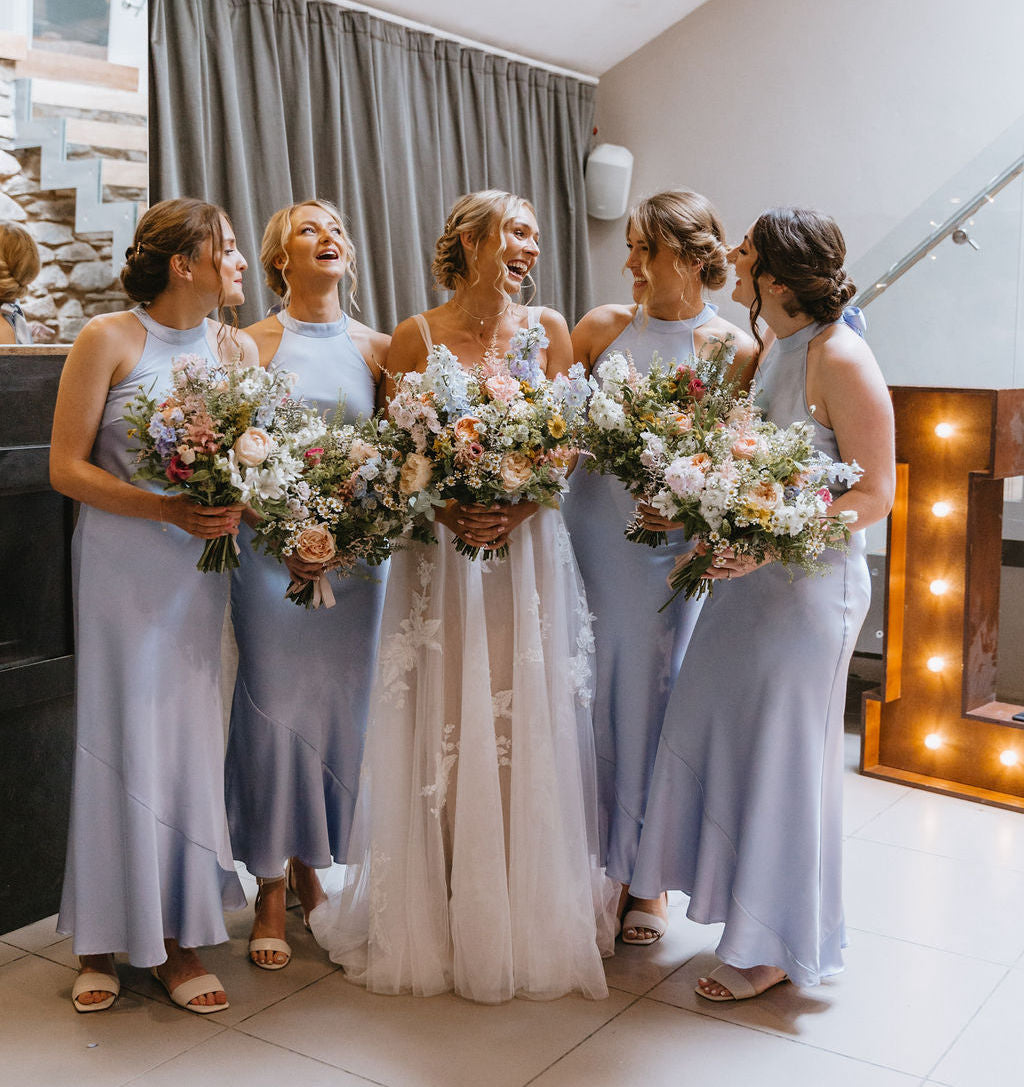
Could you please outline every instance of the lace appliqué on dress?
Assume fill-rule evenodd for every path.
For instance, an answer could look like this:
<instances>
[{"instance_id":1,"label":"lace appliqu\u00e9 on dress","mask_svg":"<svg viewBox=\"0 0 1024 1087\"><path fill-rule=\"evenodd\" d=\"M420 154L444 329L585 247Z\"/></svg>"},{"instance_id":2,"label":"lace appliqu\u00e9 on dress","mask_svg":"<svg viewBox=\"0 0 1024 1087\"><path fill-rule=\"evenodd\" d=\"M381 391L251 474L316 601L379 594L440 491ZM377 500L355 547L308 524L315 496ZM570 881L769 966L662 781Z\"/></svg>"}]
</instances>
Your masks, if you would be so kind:
<instances>
[{"instance_id":1,"label":"lace appliqu\u00e9 on dress","mask_svg":"<svg viewBox=\"0 0 1024 1087\"><path fill-rule=\"evenodd\" d=\"M574 695L581 706L587 707L591 705L593 694L591 683L592 673L591 662L595 649L593 629L594 614L590 612L584 597L581 595L577 597L576 616L578 626L576 637L576 647L578 652L569 659L569 673Z\"/></svg>"},{"instance_id":2,"label":"lace appliqu\u00e9 on dress","mask_svg":"<svg viewBox=\"0 0 1024 1087\"><path fill-rule=\"evenodd\" d=\"M385 917L388 905L388 897L386 888L387 872L391 859L376 846L371 850L368 910L368 942L381 949L384 954L390 954L392 945L388 933L388 928Z\"/></svg>"},{"instance_id":3,"label":"lace appliqu\u00e9 on dress","mask_svg":"<svg viewBox=\"0 0 1024 1087\"><path fill-rule=\"evenodd\" d=\"M510 737L503 735L496 736L496 748L499 767L511 765L511 749L512 741Z\"/></svg>"},{"instance_id":4,"label":"lace appliqu\u00e9 on dress","mask_svg":"<svg viewBox=\"0 0 1024 1087\"><path fill-rule=\"evenodd\" d=\"M403 709L409 685L403 677L416 666L418 653L423 649L441 652L438 636L442 623L442 619L426 619L430 602L429 585L435 565L426 559L422 558L418 561L417 572L422 591L412 593L412 608L408 618L401 621L398 631L386 638L381 647L378 664L381 698Z\"/></svg>"},{"instance_id":5,"label":"lace appliqu\u00e9 on dress","mask_svg":"<svg viewBox=\"0 0 1024 1087\"><path fill-rule=\"evenodd\" d=\"M439 819L446 803L449 780L458 755L459 744L451 739L455 727L452 723L443 727L441 746L441 750L435 753L435 779L433 783L422 788L420 793L424 797L433 797L433 803L429 810L434 817Z\"/></svg>"}]
</instances>

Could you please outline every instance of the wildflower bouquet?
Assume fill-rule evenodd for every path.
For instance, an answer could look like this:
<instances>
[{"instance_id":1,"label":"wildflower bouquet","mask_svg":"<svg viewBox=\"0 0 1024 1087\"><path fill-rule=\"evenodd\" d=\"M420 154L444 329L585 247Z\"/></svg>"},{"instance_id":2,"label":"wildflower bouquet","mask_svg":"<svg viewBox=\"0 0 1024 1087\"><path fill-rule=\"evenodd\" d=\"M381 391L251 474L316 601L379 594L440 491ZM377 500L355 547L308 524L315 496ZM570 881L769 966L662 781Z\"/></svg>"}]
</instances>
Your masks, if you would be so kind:
<instances>
[{"instance_id":1,"label":"wildflower bouquet","mask_svg":"<svg viewBox=\"0 0 1024 1087\"><path fill-rule=\"evenodd\" d=\"M283 504L286 486L302 470L293 435L279 425L278 416L296 381L295 375L278 370L218 363L199 355L185 354L172 359L172 389L159 401L141 388L124 410L130 437L138 441L136 478L158 482L166 491L187 493L196 502L207 507L244 503L264 516ZM238 546L232 534L208 540L197 564L198 570L218 572L238 566Z\"/></svg>"},{"instance_id":2,"label":"wildflower bouquet","mask_svg":"<svg viewBox=\"0 0 1024 1087\"><path fill-rule=\"evenodd\" d=\"M591 379L592 394L582 441L589 453L586 468L619 477L634 498L648 504L662 486L665 460L680 442L699 440L731 407L736 393L724 377L736 352L730 338L709 344L706 357L691 356L684 364L664 366L655 352L648 375L640 375L630 357L618 351L611 354L598 366L597 380ZM645 528L639 511L626 528L627 539L654 547L666 542L666 533Z\"/></svg>"},{"instance_id":3,"label":"wildflower bouquet","mask_svg":"<svg viewBox=\"0 0 1024 1087\"><path fill-rule=\"evenodd\" d=\"M552 380L544 375L537 357L548 342L541 325L535 325L516 333L504 358L488 359L467 371L446 347L436 344L422 373L404 373L388 410L391 425L401 431L412 448L405 464L419 489L431 487L441 500L489 506L530 501L552 506L566 489L566 472L577 443L589 388L580 365ZM478 548L456 538L456 550L470 558L506 557L509 548Z\"/></svg>"},{"instance_id":4,"label":"wildflower bouquet","mask_svg":"<svg viewBox=\"0 0 1024 1087\"><path fill-rule=\"evenodd\" d=\"M285 488L286 511L261 522L254 544L281 559L293 553L304 561L323 563L343 576L355 572L357 561L376 566L390 558L394 540L409 528L421 505L421 492L407 493L402 489L403 454L391 444L374 419L352 424L319 420L307 427L302 452L303 472ZM314 580L293 580L286 591L287 598L310 609L335 604L326 571Z\"/></svg>"},{"instance_id":5,"label":"wildflower bouquet","mask_svg":"<svg viewBox=\"0 0 1024 1087\"><path fill-rule=\"evenodd\" d=\"M851 510L829 515L833 485L846 489L863 474L856 463L835 462L813 446L813 424L807 419L782 428L762 418L749 395L738 398L725 416L705 430L691 429L658 457L654 468L661 485L649 502L664 517L679 522L690 537L706 545L673 571L669 581L674 593L669 602L682 592L689 598L712 592L712 581L701 577L715 561L715 553L729 547L738 555L750 556L759 562L772 559L814 574L828 569L819 559L826 548L845 548L856 513Z\"/></svg>"}]
</instances>

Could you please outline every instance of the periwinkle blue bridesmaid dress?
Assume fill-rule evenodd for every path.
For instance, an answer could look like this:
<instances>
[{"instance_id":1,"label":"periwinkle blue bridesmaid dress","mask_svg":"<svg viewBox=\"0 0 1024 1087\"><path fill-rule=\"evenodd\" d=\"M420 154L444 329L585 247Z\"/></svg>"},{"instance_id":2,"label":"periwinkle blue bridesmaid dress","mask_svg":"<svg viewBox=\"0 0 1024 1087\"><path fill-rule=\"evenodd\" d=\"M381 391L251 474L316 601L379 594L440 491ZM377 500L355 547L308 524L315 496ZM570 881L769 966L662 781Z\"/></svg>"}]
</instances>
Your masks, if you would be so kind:
<instances>
[{"instance_id":1,"label":"periwinkle blue bridesmaid dress","mask_svg":"<svg viewBox=\"0 0 1024 1087\"><path fill-rule=\"evenodd\" d=\"M823 557L832 570L825 576L807 575L772 562L734 581L717 581L696 625L665 718L633 880L635 893L653 897L664 889L683 889L690 897L688 916L701 923L725 922L717 958L737 968L777 965L798 985L810 986L841 969L845 942L841 896L841 797L845 692L850 658L869 604L870 586L862 532L855 532L848 553L828 550ZM812 416L805 397L807 345L826 325L812 324L773 344L754 381L767 417L781 426ZM839 459L835 433L814 421L814 446Z\"/></svg>"},{"instance_id":2,"label":"periwinkle blue bridesmaid dress","mask_svg":"<svg viewBox=\"0 0 1024 1087\"><path fill-rule=\"evenodd\" d=\"M171 525L108 513L82 504L72 543L76 649L76 741L68 850L58 932L73 933L75 955L126 952L132 965L146 968L166 961L164 938L175 938L185 948L227 941L222 910L242 908L246 900L232 861L224 803L220 634L227 602L229 579L195 569L205 542ZM205 322L189 330L166 329L139 307L133 311L147 331L142 357L131 373L109 391L91 457L93 463L128 483L136 467L123 410L139 389L170 390L172 358L185 353L213 357ZM140 481L136 486L159 491L155 484Z\"/></svg>"},{"instance_id":3,"label":"periwinkle blue bridesmaid dress","mask_svg":"<svg viewBox=\"0 0 1024 1087\"><path fill-rule=\"evenodd\" d=\"M232 574L231 605L239 662L231 714L225 776L233 853L255 875L271 879L282 873L286 859L294 855L312 867L329 867L333 859L344 862L357 789L387 568L363 566L345 579L331 578L337 605L308 610L284 598L290 577L283 563L252 549L253 531L243 524L239 534L241 567ZM302 323L283 311L276 315L285 329L272 363L299 375L295 394L319 410L333 411L342 401L345 421L373 415L376 392L374 378L348 332L348 317L332 323Z\"/></svg>"},{"instance_id":4,"label":"periwinkle blue bridesmaid dress","mask_svg":"<svg viewBox=\"0 0 1024 1087\"><path fill-rule=\"evenodd\" d=\"M562 506L595 621L596 667L594 726L598 765L599 819L608 876L627 885L631 883L653 767L665 711L701 602L679 598L660 615L657 611L671 595L665 582L677 556L692 546L681 532L670 533L666 544L654 549L627 540L623 532L635 510L635 501L616 477L590 472L582 462L571 477L571 490ZM714 318L717 308L707 303L696 317L676 322L644 317L641 309L601 356L592 373L611 352L628 352L640 373L648 373L655 351L665 365L683 361L694 352L694 330Z\"/></svg>"}]
</instances>

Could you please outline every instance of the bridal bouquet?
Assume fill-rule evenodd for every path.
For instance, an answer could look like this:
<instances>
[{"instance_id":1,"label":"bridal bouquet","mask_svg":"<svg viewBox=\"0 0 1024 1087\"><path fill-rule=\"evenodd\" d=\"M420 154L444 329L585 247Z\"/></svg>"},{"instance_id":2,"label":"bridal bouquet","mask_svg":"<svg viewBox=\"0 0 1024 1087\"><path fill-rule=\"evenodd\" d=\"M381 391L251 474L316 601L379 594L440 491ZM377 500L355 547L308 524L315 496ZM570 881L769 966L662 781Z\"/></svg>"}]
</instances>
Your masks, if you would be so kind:
<instances>
[{"instance_id":1,"label":"bridal bouquet","mask_svg":"<svg viewBox=\"0 0 1024 1087\"><path fill-rule=\"evenodd\" d=\"M403 374L388 409L390 425L402 433L409 448L410 482L420 489L431 489L440 500L489 506L530 501L553 506L566 488L566 471L577 445L589 388L580 365L550 381L542 372L537 356L548 342L541 325L516 332L505 357L486 360L469 371L443 344L433 347L424 372ZM478 548L456 539L457 551L469 557L506 557L509 548Z\"/></svg>"},{"instance_id":2,"label":"bridal bouquet","mask_svg":"<svg viewBox=\"0 0 1024 1087\"><path fill-rule=\"evenodd\" d=\"M664 366L658 354L654 354L649 372L641 376L630 358L619 351L611 354L598 366L597 380L591 379L592 394L582 441L589 453L587 468L618 477L636 500L650 503L663 484L662 470L667 456L681 443L688 447L699 443L733 405L735 397L733 387L724 378L735 352L730 338L710 343L706 357L691 356L684 364ZM628 539L654 547L666 542L666 533L646 529L638 511L625 530Z\"/></svg>"},{"instance_id":3,"label":"bridal bouquet","mask_svg":"<svg viewBox=\"0 0 1024 1087\"><path fill-rule=\"evenodd\" d=\"M712 592L712 581L701 577L715 560L715 552L727 548L760 561L770 559L814 573L827 569L818 559L826 548L845 548L856 512L828 513L833 497L830 486L850 487L863 474L856 463L835 462L812 446L813 427L810 421L798 421L783 429L762 418L749 395L738 398L726 414L707 430L690 429L668 448L650 441L652 471L660 486L649 502L663 516L681 524L689 537L705 545L701 553L695 552L668 578L674 599L682 591L687 598Z\"/></svg>"},{"instance_id":4,"label":"bridal bouquet","mask_svg":"<svg viewBox=\"0 0 1024 1087\"><path fill-rule=\"evenodd\" d=\"M374 567L390 558L394 540L410 528L425 499L421 491L407 492L403 486L410 474L401 451L392 445L375 420L356 423L326 422L319 418L307 427L301 452L302 472L285 487L285 512L261 521L254 544L281 559L293 553L305 561L323 563L343 576L354 572L358 561ZM292 580L285 596L306 607L333 606L335 599L325 572L313 580Z\"/></svg>"},{"instance_id":5,"label":"bridal bouquet","mask_svg":"<svg viewBox=\"0 0 1024 1087\"><path fill-rule=\"evenodd\" d=\"M200 505L215 506L243 503L265 516L282 505L286 486L302 472L294 432L281 427L278 414L289 399L296 377L280 370L218 363L199 355L184 354L172 359L172 390L159 400L141 389L124 410L130 437L138 442L135 478L154 481L170 492L185 492ZM238 566L238 546L232 534L208 540L197 564L198 570L218 572Z\"/></svg>"}]
</instances>

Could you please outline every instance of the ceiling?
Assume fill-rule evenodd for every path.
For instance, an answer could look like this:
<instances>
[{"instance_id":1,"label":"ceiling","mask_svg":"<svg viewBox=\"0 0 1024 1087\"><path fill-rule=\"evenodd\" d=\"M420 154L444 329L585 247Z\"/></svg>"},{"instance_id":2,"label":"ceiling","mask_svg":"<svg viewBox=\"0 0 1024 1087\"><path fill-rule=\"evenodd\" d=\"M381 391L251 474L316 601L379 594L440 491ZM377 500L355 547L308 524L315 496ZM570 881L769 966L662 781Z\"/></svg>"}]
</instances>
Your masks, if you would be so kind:
<instances>
[{"instance_id":1,"label":"ceiling","mask_svg":"<svg viewBox=\"0 0 1024 1087\"><path fill-rule=\"evenodd\" d=\"M495 0L362 0L359 4L533 59L598 77L700 6L706 0L519 0L515 5Z\"/></svg>"}]
</instances>

